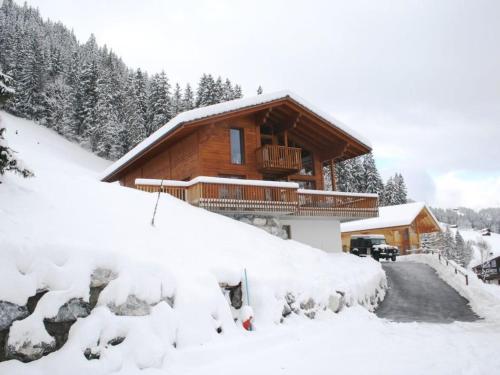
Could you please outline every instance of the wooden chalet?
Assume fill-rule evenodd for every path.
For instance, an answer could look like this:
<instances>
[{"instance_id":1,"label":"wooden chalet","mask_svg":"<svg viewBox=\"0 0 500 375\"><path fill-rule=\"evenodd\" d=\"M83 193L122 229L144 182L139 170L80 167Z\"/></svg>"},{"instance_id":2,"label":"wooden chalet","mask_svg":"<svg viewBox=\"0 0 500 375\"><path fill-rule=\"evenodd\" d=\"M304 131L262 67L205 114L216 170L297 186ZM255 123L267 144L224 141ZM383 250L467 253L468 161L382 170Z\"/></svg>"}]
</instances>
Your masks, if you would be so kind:
<instances>
[{"instance_id":1,"label":"wooden chalet","mask_svg":"<svg viewBox=\"0 0 500 375\"><path fill-rule=\"evenodd\" d=\"M494 283L500 285L500 256L497 256L487 261L482 264L473 267L473 271L477 274L479 278L488 283Z\"/></svg>"},{"instance_id":2,"label":"wooden chalet","mask_svg":"<svg viewBox=\"0 0 500 375\"><path fill-rule=\"evenodd\" d=\"M226 214L238 214L247 213L264 215L346 219L376 217L378 213L378 196L371 194L348 194L324 190L323 166L327 166L335 177L335 163L367 153L371 150L369 143L332 117L314 108L293 93L286 91L230 101L181 113L138 145L106 170L102 179L108 182L119 181L121 185L151 192L160 189L192 204L213 211Z\"/></svg>"},{"instance_id":3,"label":"wooden chalet","mask_svg":"<svg viewBox=\"0 0 500 375\"><path fill-rule=\"evenodd\" d=\"M351 235L371 234L384 235L388 244L398 246L401 254L405 254L409 249L421 249L421 235L427 233L440 232L441 228L437 220L428 207L423 202L417 202L402 205L382 207L379 210L379 217L365 220L360 220L343 223L341 226L342 236L342 244L344 251L349 251Z\"/></svg>"}]
</instances>

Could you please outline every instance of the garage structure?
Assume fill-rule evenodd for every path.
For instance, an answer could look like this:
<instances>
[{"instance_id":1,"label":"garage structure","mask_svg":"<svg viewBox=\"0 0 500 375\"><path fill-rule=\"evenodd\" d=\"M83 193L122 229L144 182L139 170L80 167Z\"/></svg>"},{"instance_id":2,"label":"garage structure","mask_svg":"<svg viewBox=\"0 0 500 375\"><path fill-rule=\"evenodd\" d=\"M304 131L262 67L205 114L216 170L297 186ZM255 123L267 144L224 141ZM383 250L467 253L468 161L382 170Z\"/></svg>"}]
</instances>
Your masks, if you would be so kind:
<instances>
[{"instance_id":1,"label":"garage structure","mask_svg":"<svg viewBox=\"0 0 500 375\"><path fill-rule=\"evenodd\" d=\"M405 254L408 250L421 248L421 235L427 233L440 232L441 228L438 221L429 208L424 202L415 202L401 205L381 207L379 209L379 217L342 223L341 226L342 246L344 251L349 251L350 239L352 235L369 234L373 234L384 235L388 244L398 246L401 254Z\"/></svg>"}]
</instances>

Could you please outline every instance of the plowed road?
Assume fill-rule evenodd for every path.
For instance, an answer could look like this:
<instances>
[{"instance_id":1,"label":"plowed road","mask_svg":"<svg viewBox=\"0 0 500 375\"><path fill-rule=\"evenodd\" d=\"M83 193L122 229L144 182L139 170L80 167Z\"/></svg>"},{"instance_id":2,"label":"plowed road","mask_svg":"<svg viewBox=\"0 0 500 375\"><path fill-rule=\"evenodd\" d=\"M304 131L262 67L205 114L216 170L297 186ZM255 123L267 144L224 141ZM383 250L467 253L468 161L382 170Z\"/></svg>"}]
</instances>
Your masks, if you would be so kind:
<instances>
[{"instance_id":1,"label":"plowed road","mask_svg":"<svg viewBox=\"0 0 500 375\"><path fill-rule=\"evenodd\" d=\"M424 264L409 262L384 262L383 267L387 275L389 288L388 293L376 312L377 316L398 322L414 322L449 323L455 321L473 321L478 319L477 315L470 308L467 300L458 294L455 290L442 280L430 266Z\"/></svg>"}]
</instances>

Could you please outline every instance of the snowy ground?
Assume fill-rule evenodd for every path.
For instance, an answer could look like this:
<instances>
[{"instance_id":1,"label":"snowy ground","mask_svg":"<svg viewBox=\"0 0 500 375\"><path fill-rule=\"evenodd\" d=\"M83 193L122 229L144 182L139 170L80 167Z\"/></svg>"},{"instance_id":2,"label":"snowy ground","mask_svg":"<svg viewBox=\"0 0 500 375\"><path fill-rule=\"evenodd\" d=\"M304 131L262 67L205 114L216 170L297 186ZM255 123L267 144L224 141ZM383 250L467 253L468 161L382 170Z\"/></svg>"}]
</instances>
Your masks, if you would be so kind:
<instances>
[{"instance_id":1,"label":"snowy ground","mask_svg":"<svg viewBox=\"0 0 500 375\"><path fill-rule=\"evenodd\" d=\"M480 231L476 231L471 229L466 230L462 229L459 229L460 233L465 241L472 241L476 243L481 240L483 240L489 244L491 248L490 254L488 258L489 259L493 257L500 256L500 234L493 233L489 236L482 236ZM481 263L481 256L477 246L473 245L474 252L473 257L471 261L469 266L473 267ZM454 234L456 230L452 230Z\"/></svg>"},{"instance_id":2,"label":"snowy ground","mask_svg":"<svg viewBox=\"0 0 500 375\"><path fill-rule=\"evenodd\" d=\"M255 228L190 206L165 195L161 198L156 227L149 226L154 203L154 195L96 181L96 177L108 164L42 127L1 113L10 144L37 176L27 180L9 174L0 186L0 299L21 305L39 289L49 289L31 316L12 324L10 342L19 344L26 340L50 340L43 328L42 320L57 313L57 306L69 298L88 298L90 274L96 268L109 268L116 276L103 291L96 307L88 317L79 319L71 329L68 341L62 349L31 363L23 364L14 360L0 363L0 374L213 374L247 374L264 373L305 374L357 373L390 374L482 374L500 366L496 350L500 337L500 324L495 311L500 311L500 300L495 293L487 293L472 306L484 319L475 323L430 324L416 323L394 323L378 318L356 302L370 306L370 299L385 281L384 273L375 261L344 254L330 255L292 241L283 241ZM245 332L220 291L219 283L235 284L241 280L244 268L248 270L251 302L255 315L255 332ZM293 293L300 302L313 297L319 307L315 320L292 314L279 324L286 293ZM116 316L109 309L123 304L131 294L148 303L151 311L146 316ZM335 314L327 308L337 290L345 292L352 307ZM86 347L101 352L100 360L88 360L82 355ZM105 343L116 336L126 336L122 344L110 346ZM173 296L176 300L173 309L167 301Z\"/></svg>"}]
</instances>

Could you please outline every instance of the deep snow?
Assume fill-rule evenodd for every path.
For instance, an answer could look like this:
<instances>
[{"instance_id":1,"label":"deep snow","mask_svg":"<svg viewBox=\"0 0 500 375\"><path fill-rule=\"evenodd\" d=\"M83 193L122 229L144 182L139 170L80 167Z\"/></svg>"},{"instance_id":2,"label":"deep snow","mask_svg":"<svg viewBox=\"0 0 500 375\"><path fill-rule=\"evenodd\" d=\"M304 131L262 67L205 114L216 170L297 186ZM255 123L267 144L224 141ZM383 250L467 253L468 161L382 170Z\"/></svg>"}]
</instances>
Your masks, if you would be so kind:
<instances>
[{"instance_id":1,"label":"deep snow","mask_svg":"<svg viewBox=\"0 0 500 375\"><path fill-rule=\"evenodd\" d=\"M372 310L375 294L384 292L385 276L379 264L346 254L329 254L294 241L284 241L259 229L189 205L165 194L161 195L154 227L150 226L156 195L97 181L99 174L109 164L49 130L30 122L1 112L9 143L36 175L28 180L12 174L4 176L0 189L0 300L22 305L39 290L50 290L41 298L33 315L13 323L7 344L18 348L24 345L52 344L52 339L44 329L43 320L54 317L62 303L74 298L89 299L90 274L96 269L110 269L116 276L101 293L97 306L88 318L82 318L72 327L68 341L61 350L28 364L11 361L0 363L0 373L39 371L43 373L86 373L105 374L124 368L168 368L171 358L179 351L211 342L221 343L231 336L245 337L249 335L241 327L241 313L230 308L218 284L234 285L241 282L244 268L248 274L250 304L253 310L255 335L279 328L286 294L293 293L298 304L314 299L316 318L337 317L329 309L336 310L340 297L337 291L345 293L347 303L352 306L359 302ZM133 317L114 315L109 309L122 307L131 295L149 305L150 315ZM89 362L82 354L88 348L101 352L101 360ZM110 348L106 344L109 338L126 335L124 343ZM167 302L169 298L176 299L173 309ZM293 315L284 321L295 320ZM298 320L309 319L301 315Z\"/></svg>"},{"instance_id":2,"label":"deep snow","mask_svg":"<svg viewBox=\"0 0 500 375\"><path fill-rule=\"evenodd\" d=\"M149 226L155 199L154 195L97 181L98 175L108 164L38 125L1 113L9 142L36 174L35 178L25 180L10 174L0 186L0 299L22 303L39 288L53 290L40 299L41 308L31 319L14 323L15 340L36 332L44 339L40 324L41 316L54 314L51 301L56 305L69 296L86 296L91 270L101 267L113 270L117 276L104 290L97 307L88 318L79 319L71 329L69 340L61 350L28 364L12 361L0 363L0 374L276 374L402 374L484 374L500 367L497 349L500 338L500 297L478 281L463 291L472 301L472 307L483 319L478 322L445 324L395 323L380 319L355 302L366 300L385 279L380 266L368 257L362 259L346 254L327 254L292 241L283 241L253 227L192 207L166 195L162 195L155 227ZM345 291L352 306L335 314L326 309L313 320L293 314L280 323L284 293L292 291L300 298L313 297L324 304L336 290ZM218 283L237 283L245 267L248 271L251 303L255 313L255 331L247 332L241 328L220 291ZM143 316L117 316L110 311L110 305L118 305L131 294L153 303L150 314ZM101 359L88 361L82 353L88 347L101 354ZM452 287L463 288L448 270L441 270ZM118 336L127 336L121 345L110 346L105 343ZM175 296L174 309L167 302L168 296ZM224 328L222 335L215 333L217 325Z\"/></svg>"}]
</instances>

